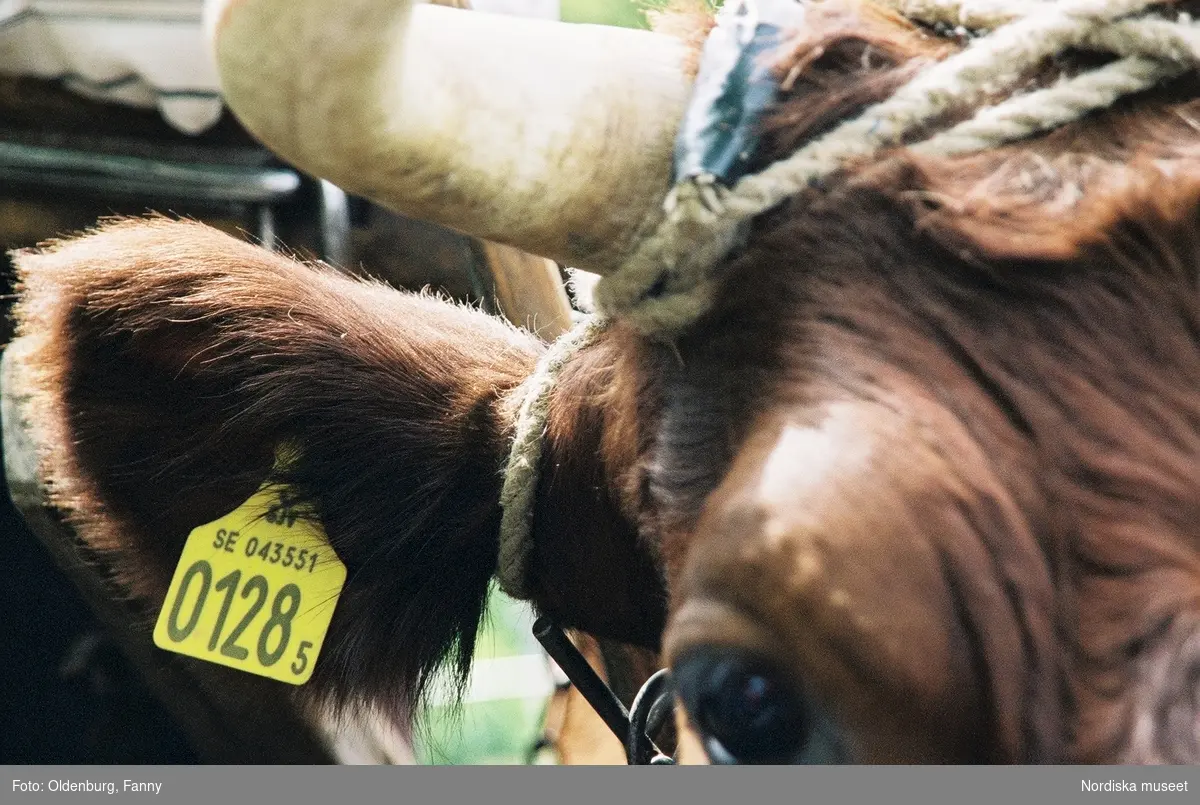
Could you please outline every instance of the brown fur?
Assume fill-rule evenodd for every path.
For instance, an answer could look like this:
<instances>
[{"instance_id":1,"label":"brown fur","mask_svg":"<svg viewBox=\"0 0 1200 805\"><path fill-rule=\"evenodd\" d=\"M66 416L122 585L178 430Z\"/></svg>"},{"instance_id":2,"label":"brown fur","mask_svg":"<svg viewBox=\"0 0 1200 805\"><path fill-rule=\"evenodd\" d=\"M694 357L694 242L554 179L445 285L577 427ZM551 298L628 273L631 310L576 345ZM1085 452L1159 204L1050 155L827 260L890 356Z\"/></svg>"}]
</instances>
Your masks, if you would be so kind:
<instances>
[{"instance_id":1,"label":"brown fur","mask_svg":"<svg viewBox=\"0 0 1200 805\"><path fill-rule=\"evenodd\" d=\"M647 500L638 485L644 476L641 463L653 439L653 404L652 373L628 366L640 352L631 336L615 334L579 355L561 374L551 400L534 523L533 598L545 613L598 637L615 639L657 649L665 620L667 602L659 565L655 560L657 525L644 519Z\"/></svg>"},{"instance_id":2,"label":"brown fur","mask_svg":"<svg viewBox=\"0 0 1200 805\"><path fill-rule=\"evenodd\" d=\"M932 540L958 604L926 627L946 630L954 620L996 686L983 718L989 724L1024 712L1025 723L993 728L978 759L1122 758L1139 683L1129 659L1174 618L1188 618L1200 586L1195 526L1200 517L1194 487L1200 407L1195 225L1200 175L1171 193L1127 198L1129 216L1107 239L1085 246L1070 262L975 263L914 228L915 220L896 194L924 179L897 165L883 188L867 183L795 200L804 216L783 217L735 266L711 331L743 333L725 346L698 335L679 345L690 376L706 378L737 364L731 389L757 383L735 407L692 390L693 409L719 411L727 426L712 443L662 445L674 466L690 467L745 432L760 432L766 413L817 426L831 401L862 401L927 424L901 450L929 443L933 466L884 472L870 491L821 489L822 497L843 495L827 526L846 538L845 517L885 544ZM669 577L677 606L692 593L680 577L723 569L722 596L736 587L726 560L698 559L698 543L716 538L720 496L706 506L715 520L665 548L678 569ZM687 476L662 475L664 505L688 516L705 496ZM725 488L755 483L758 463L713 474ZM882 684L898 668L877 658L866 685ZM741 557L756 537L743 528L725 549ZM936 505L927 496L956 476L950 496ZM872 496L888 502L871 521L863 507ZM891 562L890 573L906 574L912 557ZM1073 709L1086 718L1073 736L1068 729ZM923 489L911 487L913 475L924 472L931 478ZM863 690L853 686L837 696L851 702ZM1175 746L1166 757L1195 751ZM763 562L787 564L772 553ZM790 504L806 511L802 496Z\"/></svg>"},{"instance_id":3,"label":"brown fur","mask_svg":"<svg viewBox=\"0 0 1200 805\"><path fill-rule=\"evenodd\" d=\"M841 715L865 759L1196 761L1197 737L1179 725L1195 723L1195 613L1200 593L1200 508L1195 489L1200 418L1200 310L1196 298L1200 188L1194 79L1188 78L1042 138L972 157L933 161L894 153L843 173L763 219L745 252L729 266L717 309L678 345L684 369L669 369L663 393L693 425L672 436L672 404L666 406L656 481L664 518L683 525L664 534L673 612L696 600L732 600L787 637L770 651ZM783 510L764 503L758 490L768 453L754 443L782 420L817 428L836 401L885 406L875 416L928 423L876 459L883 468L869 491L858 488L862 472L818 490L831 509L816 520L792 521L812 506L800 493ZM868 576L866 556L888 550L887 573L921 579L918 557L943 567L940 609L888 622L896 630L950 629L959 651L975 658L974 674L950 676L931 689L937 655L925 655L906 683L904 658L885 654L889 638L867 631L853 645L821 595ZM838 76L835 91L819 75L824 64L844 71L871 27L851 26L853 33L821 39L824 52L776 118L791 125L777 140L784 152L828 127L826 110L855 111L887 94L893 81L868 64ZM859 531L879 544L813 589L774 575L792 564L779 552L810 546L831 562L851 559L829 546ZM890 738L880 712L855 713L852 703L890 688L890 701L922 703ZM935 740L954 723L982 725L981 735L960 734L950 756ZM668 643L672 655L705 637L702 631ZM805 648L842 630L840 648ZM900 451L930 449L924 469ZM957 721L921 721L930 713L958 713ZM906 639L916 646L935 637L917 630ZM811 613L808 626L791 623L801 609ZM854 656L854 672L834 666ZM867 598L859 615L883 602Z\"/></svg>"},{"instance_id":4,"label":"brown fur","mask_svg":"<svg viewBox=\"0 0 1200 805\"><path fill-rule=\"evenodd\" d=\"M851 167L758 220L745 250L727 263L719 306L672 348L640 340L620 325L570 363L553 395L535 529L534 602L567 625L679 655L690 646L714 642L766 654L837 722L856 761L1196 761L1197 610L1200 604L1200 301L1200 170L1195 79L1186 78L1032 142L942 161L896 151ZM109 553L131 593L156 607L183 534L242 500L266 472L279 439L301 439L306 457L292 480L311 496L352 575L316 683L343 696L410 697L445 655L463 668L495 558L496 494L514 403L506 394L528 373L538 349L530 339L471 311L354 282L235 243L192 224L129 222L18 260L25 282L21 331L41 339L42 421L49 426L47 470L88 544ZM836 6L779 58L789 89L761 162L783 154L888 93L924 59L942 57L945 47L909 27L851 3Z\"/></svg>"}]
</instances>

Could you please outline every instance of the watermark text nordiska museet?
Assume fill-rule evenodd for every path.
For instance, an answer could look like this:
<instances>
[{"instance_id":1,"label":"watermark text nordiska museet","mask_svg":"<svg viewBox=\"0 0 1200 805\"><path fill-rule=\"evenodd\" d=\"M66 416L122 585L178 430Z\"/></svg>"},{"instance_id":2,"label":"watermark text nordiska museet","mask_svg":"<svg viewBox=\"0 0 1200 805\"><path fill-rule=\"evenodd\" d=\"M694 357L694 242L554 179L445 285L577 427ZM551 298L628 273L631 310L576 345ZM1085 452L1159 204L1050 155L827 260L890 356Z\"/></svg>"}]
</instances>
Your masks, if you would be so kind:
<instances>
[{"instance_id":1,"label":"watermark text nordiska museet","mask_svg":"<svg viewBox=\"0 0 1200 805\"><path fill-rule=\"evenodd\" d=\"M1101 781L1085 779L1082 782L1082 791L1091 793L1098 792L1122 792L1153 793L1176 792L1182 793L1188 791L1188 781L1166 782L1119 780L1110 779Z\"/></svg>"}]
</instances>

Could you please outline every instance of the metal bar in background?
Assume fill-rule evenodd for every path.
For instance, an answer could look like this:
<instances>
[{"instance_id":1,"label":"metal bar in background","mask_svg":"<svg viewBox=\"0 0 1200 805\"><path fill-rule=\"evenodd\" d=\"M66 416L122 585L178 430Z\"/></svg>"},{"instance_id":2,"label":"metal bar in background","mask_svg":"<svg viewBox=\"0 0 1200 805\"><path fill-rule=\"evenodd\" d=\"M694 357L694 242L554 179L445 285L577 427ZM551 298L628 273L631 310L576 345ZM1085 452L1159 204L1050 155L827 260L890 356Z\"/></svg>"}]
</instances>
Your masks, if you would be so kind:
<instances>
[{"instance_id":1,"label":"metal bar in background","mask_svg":"<svg viewBox=\"0 0 1200 805\"><path fill-rule=\"evenodd\" d=\"M246 166L171 162L147 158L95 153L79 150L6 142L0 142L0 183L21 183L89 191L102 194L117 193L227 203L275 204L289 198L300 188L301 180L299 173L286 168L266 166Z\"/></svg>"},{"instance_id":2,"label":"metal bar in background","mask_svg":"<svg viewBox=\"0 0 1200 805\"><path fill-rule=\"evenodd\" d=\"M533 628L534 635L614 734L624 743L629 730L629 714L625 707L561 629L545 616L540 616L535 622Z\"/></svg>"},{"instance_id":3,"label":"metal bar in background","mask_svg":"<svg viewBox=\"0 0 1200 805\"><path fill-rule=\"evenodd\" d=\"M322 179L319 183L320 195L320 213L322 228L322 259L327 263L341 269L351 268L352 257L351 242L351 225L349 197L342 189L330 182Z\"/></svg>"}]
</instances>

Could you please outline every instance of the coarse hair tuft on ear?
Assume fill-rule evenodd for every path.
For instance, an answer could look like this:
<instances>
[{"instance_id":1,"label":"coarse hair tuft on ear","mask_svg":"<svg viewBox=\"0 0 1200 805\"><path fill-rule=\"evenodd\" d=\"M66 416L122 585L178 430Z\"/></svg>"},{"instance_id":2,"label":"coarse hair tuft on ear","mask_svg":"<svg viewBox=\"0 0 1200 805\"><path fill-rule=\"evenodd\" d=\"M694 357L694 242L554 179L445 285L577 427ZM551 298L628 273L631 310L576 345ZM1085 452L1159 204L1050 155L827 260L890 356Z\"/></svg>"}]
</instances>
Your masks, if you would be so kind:
<instances>
[{"instance_id":1,"label":"coarse hair tuft on ear","mask_svg":"<svg viewBox=\"0 0 1200 805\"><path fill-rule=\"evenodd\" d=\"M267 478L290 484L318 515L349 574L312 681L299 692L311 704L371 704L401 716L411 711L435 669L447 663L464 681L496 561L500 475L511 425L504 397L531 371L540 347L532 336L471 308L347 277L326 267L297 262L194 222L155 217L109 221L86 234L15 253L20 296L15 315L34 392L30 404L51 499L121 587L152 619L162 602L188 531L235 509ZM284 471L272 470L275 449L284 443L297 445L300 458Z\"/></svg>"}]
</instances>

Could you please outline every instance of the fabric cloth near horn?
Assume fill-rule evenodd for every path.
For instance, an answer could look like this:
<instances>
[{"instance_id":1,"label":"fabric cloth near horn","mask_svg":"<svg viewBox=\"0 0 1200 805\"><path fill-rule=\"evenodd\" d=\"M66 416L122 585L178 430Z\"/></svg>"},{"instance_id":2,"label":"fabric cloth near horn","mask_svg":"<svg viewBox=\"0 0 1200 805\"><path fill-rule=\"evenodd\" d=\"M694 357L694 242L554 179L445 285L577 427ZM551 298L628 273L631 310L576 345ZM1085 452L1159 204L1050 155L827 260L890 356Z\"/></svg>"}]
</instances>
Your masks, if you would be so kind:
<instances>
[{"instance_id":1,"label":"fabric cloth near horn","mask_svg":"<svg viewBox=\"0 0 1200 805\"><path fill-rule=\"evenodd\" d=\"M759 141L761 116L778 96L778 81L770 73L765 57L781 44L786 34L802 26L805 16L804 7L794 0L737 0L724 6L704 46L696 82L676 140L673 166L675 183L699 176L709 176L727 187L747 172Z\"/></svg>"}]
</instances>

